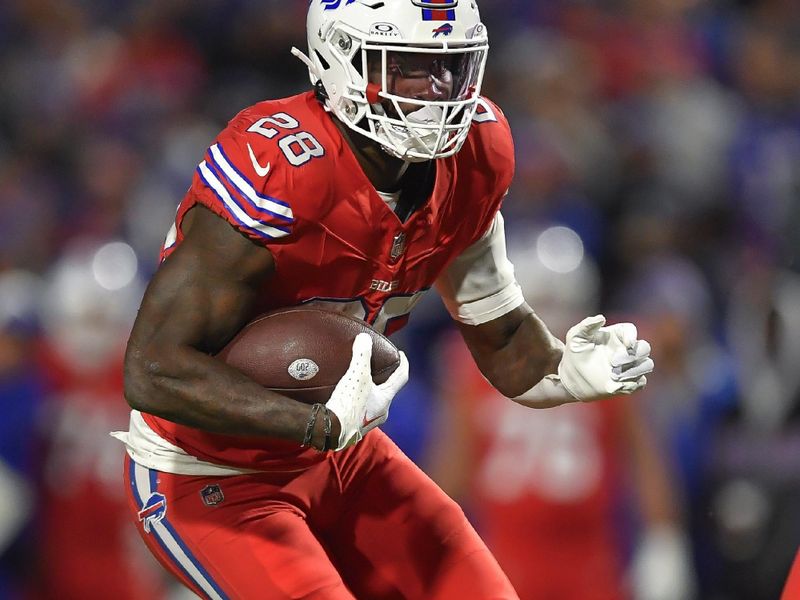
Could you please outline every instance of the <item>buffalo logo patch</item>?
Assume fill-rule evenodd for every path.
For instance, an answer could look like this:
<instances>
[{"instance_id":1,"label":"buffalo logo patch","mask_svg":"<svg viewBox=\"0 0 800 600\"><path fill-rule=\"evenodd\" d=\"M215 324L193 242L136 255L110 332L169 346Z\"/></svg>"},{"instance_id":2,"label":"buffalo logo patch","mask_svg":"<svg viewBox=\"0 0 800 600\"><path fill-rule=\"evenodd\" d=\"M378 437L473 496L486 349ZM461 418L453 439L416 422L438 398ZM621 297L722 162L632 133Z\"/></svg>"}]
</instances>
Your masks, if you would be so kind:
<instances>
[{"instance_id":1,"label":"buffalo logo patch","mask_svg":"<svg viewBox=\"0 0 800 600\"><path fill-rule=\"evenodd\" d=\"M165 516L167 508L167 501L165 495L158 493L153 493L148 499L143 507L138 513L138 520L143 523L143 528L146 533L150 533L153 526L161 521Z\"/></svg>"}]
</instances>

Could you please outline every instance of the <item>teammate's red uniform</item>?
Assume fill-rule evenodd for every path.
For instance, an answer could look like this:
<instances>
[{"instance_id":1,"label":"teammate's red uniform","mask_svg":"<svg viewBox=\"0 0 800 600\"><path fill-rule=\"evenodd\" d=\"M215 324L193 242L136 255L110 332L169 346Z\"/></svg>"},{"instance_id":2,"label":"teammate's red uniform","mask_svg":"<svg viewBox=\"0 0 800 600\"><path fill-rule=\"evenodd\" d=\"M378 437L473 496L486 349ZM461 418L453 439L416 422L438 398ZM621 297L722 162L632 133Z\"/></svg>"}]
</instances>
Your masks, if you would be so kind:
<instances>
[{"instance_id":1,"label":"teammate's red uniform","mask_svg":"<svg viewBox=\"0 0 800 600\"><path fill-rule=\"evenodd\" d=\"M465 422L464 444L451 445L468 456L467 474L463 483L470 501L470 512L487 544L510 579L522 600L623 600L629 597L625 581L620 540L615 530L614 504L619 474L617 470L622 413L619 401L583 404L571 404L548 410L532 410L509 401L498 393L479 373L462 341L455 338L444 347L443 362L449 365L451 380L448 390L453 408L464 416L449 415L448 421Z\"/></svg>"},{"instance_id":2,"label":"teammate's red uniform","mask_svg":"<svg viewBox=\"0 0 800 600\"><path fill-rule=\"evenodd\" d=\"M160 437L204 462L258 471L230 477L171 475L128 461L126 476L132 509L146 543L166 566L203 597L220 598L424 598L516 598L511 586L458 507L422 473L379 431L372 432L358 445L342 452L322 454L287 442L211 434L145 414L145 423ZM180 208L164 253L165 260L182 239L181 221L195 204L206 206L257 243L267 245L274 256L278 275L266 284L257 312L316 301L364 319L383 331L400 328L423 291L429 288L450 262L483 236L493 221L513 176L513 149L508 125L499 110L484 100L462 151L452 157L435 161L436 183L427 203L403 223L376 192L335 125L311 92L283 100L263 102L240 113L210 147Z\"/></svg>"},{"instance_id":3,"label":"teammate's red uniform","mask_svg":"<svg viewBox=\"0 0 800 600\"><path fill-rule=\"evenodd\" d=\"M128 417L121 401L123 390L120 361L113 361L105 369L88 373L77 371L48 346L38 355L48 374L48 420L47 443L44 447L37 536L44 569L36 584L38 598L56 598L66 600L97 600L109 598L128 600L143 598L158 600L166 595L163 573L142 548L128 524L125 497L117 485L120 447L106 432L123 425Z\"/></svg>"}]
</instances>

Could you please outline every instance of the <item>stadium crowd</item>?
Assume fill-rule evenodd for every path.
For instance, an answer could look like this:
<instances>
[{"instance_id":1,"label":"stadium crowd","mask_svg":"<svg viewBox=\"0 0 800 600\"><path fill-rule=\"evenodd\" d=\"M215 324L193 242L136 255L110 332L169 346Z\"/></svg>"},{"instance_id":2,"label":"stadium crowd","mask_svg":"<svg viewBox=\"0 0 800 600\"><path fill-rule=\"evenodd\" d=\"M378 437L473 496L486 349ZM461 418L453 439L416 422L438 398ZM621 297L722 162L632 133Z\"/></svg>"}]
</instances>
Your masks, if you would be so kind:
<instances>
[{"instance_id":1,"label":"stadium crowd","mask_svg":"<svg viewBox=\"0 0 800 600\"><path fill-rule=\"evenodd\" d=\"M611 532L623 580L613 598L744 600L776 599L800 540L800 71L800 5L789 0L483 0L480 7L492 41L484 92L506 111L516 141L517 177L504 206L510 252L530 302L560 336L579 316L600 310L614 320L632 320L652 344L656 369L646 390L621 409L655 451L653 463L635 465L642 446L608 443L604 498L580 495L574 484L593 481L586 455L574 450L588 434L565 424L565 441L512 446L512 472L549 453L558 458L550 467L572 487L553 485L528 511L562 509L573 516L605 501L599 516ZM126 425L120 366L128 329L176 209L205 148L228 119L250 103L307 90L306 68L288 54L291 46L305 47L305 3L270 0L8 0L0 3L0 543L0 599L176 598L125 520L120 470L123 448L107 434ZM482 396L480 377L467 389L443 385L472 368L453 344L447 315L432 292L397 339L409 350L413 378L394 403L386 429L414 459L460 500L480 531L492 532L491 513L477 488L500 490L491 502L508 502L509 473L465 461L458 482L452 477L459 450L449 441L453 428L489 414L481 406L454 408L450 396ZM532 422L523 439L543 437L549 426ZM547 598L590 598L555 589ZM670 565L666 557L684 556L684 564ZM682 551L659 553L659 544ZM495 542L521 548L510 538Z\"/></svg>"}]
</instances>

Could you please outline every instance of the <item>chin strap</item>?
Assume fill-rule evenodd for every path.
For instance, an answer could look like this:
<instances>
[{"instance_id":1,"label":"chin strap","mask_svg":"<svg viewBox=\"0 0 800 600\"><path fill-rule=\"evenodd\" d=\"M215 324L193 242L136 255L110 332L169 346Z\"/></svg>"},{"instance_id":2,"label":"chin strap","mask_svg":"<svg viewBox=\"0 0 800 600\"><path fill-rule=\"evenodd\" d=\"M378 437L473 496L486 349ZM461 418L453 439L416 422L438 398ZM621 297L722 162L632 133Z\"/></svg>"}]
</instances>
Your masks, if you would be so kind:
<instances>
[{"instance_id":1,"label":"chin strap","mask_svg":"<svg viewBox=\"0 0 800 600\"><path fill-rule=\"evenodd\" d=\"M304 53L296 47L291 47L291 53L305 64L309 70L310 73L319 80L321 80L320 74L316 66L310 58Z\"/></svg>"},{"instance_id":2,"label":"chin strap","mask_svg":"<svg viewBox=\"0 0 800 600\"><path fill-rule=\"evenodd\" d=\"M308 56L296 47L291 47L291 53L305 64L311 75L317 80L314 84L314 90L317 98L326 112L332 112L328 102L329 97L325 89L319 72L316 66Z\"/></svg>"}]
</instances>

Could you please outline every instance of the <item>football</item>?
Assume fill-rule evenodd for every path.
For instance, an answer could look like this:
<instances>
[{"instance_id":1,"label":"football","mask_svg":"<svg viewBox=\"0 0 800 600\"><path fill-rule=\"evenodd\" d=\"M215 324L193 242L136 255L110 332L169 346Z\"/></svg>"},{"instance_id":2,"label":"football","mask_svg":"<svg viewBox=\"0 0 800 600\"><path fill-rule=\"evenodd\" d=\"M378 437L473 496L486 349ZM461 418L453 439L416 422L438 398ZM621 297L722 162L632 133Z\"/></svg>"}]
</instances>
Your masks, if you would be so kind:
<instances>
[{"instance_id":1,"label":"football","mask_svg":"<svg viewBox=\"0 0 800 600\"><path fill-rule=\"evenodd\" d=\"M352 344L357 334L367 332L373 340L372 371L374 383L384 383L400 363L399 351L390 340L362 321L337 312L308 307L294 307L270 312L258 317L246 325L217 356L227 364L235 368L256 382L269 389L309 404L327 402L334 388L346 371L352 358Z\"/></svg>"}]
</instances>

